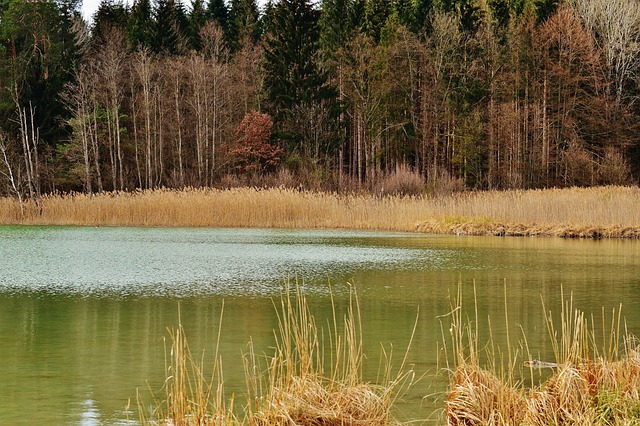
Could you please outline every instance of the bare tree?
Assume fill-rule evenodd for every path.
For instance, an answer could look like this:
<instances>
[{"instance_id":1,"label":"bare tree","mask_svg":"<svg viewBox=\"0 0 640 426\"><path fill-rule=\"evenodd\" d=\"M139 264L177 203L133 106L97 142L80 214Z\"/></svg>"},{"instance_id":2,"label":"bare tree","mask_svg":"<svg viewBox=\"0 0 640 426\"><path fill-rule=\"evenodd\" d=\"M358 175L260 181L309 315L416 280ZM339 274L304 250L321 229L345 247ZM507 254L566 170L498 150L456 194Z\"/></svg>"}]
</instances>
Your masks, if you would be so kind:
<instances>
[{"instance_id":1,"label":"bare tree","mask_svg":"<svg viewBox=\"0 0 640 426\"><path fill-rule=\"evenodd\" d=\"M18 118L19 128L28 186L30 199L38 206L41 197L40 186L40 177L38 147L39 137L39 128L35 122L35 109L30 101L28 109L20 105L18 95L18 89L16 84L13 93L14 101Z\"/></svg>"},{"instance_id":2,"label":"bare tree","mask_svg":"<svg viewBox=\"0 0 640 426\"><path fill-rule=\"evenodd\" d=\"M100 83L103 88L99 93L99 101L105 108L106 112L108 143L112 172L112 184L114 189L124 189L124 166L121 131L121 113L123 98L123 90L125 78L125 69L127 62L128 43L125 34L120 28L112 27L105 34L104 40L96 54L96 68L100 79L95 83Z\"/></svg>"},{"instance_id":3,"label":"bare tree","mask_svg":"<svg viewBox=\"0 0 640 426\"><path fill-rule=\"evenodd\" d=\"M67 85L66 89L62 96L65 103L72 116L67 122L71 127L73 131L72 140L78 141L82 148L82 155L84 170L84 175L85 189L90 195L93 191L90 152L92 145L93 125L92 121L94 118L93 110L95 106L92 101L93 83L91 77L91 72L88 66L84 64L76 74L75 83Z\"/></svg>"},{"instance_id":4,"label":"bare tree","mask_svg":"<svg viewBox=\"0 0 640 426\"><path fill-rule=\"evenodd\" d=\"M18 199L20 208L21 216L24 216L24 203L23 199L22 194L19 188L19 183L13 171L14 167L10 161L7 152L7 144L6 146L7 137L4 132L0 132L0 152L2 155L2 159L6 170L0 170L0 174L2 174L8 181L10 185L11 189Z\"/></svg>"},{"instance_id":5,"label":"bare tree","mask_svg":"<svg viewBox=\"0 0 640 426\"><path fill-rule=\"evenodd\" d=\"M153 69L152 59L147 50L139 50L135 55L133 63L134 70L141 89L140 100L138 104L143 118L143 130L145 143L144 148L144 163L145 177L144 182L146 188L152 188L154 184L152 162L152 152L154 149L154 139L152 123L153 107L152 77ZM136 97L136 94L131 95Z\"/></svg>"},{"instance_id":6,"label":"bare tree","mask_svg":"<svg viewBox=\"0 0 640 426\"><path fill-rule=\"evenodd\" d=\"M606 60L609 72L609 79L612 84L612 88L618 100L636 101L627 98L634 96L633 92L627 90L629 82L637 80L640 76L638 73L640 64L640 2L633 0L575 0L575 7L586 26L597 38L606 55Z\"/></svg>"}]
</instances>

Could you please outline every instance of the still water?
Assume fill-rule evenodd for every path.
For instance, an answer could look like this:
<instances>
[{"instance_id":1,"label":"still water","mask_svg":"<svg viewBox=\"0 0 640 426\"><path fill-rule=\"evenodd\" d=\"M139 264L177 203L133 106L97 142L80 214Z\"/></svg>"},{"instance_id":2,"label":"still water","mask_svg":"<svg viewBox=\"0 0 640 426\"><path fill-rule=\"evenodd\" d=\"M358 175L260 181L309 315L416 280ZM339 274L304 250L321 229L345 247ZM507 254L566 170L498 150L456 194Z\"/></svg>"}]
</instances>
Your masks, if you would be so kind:
<instances>
[{"instance_id":1,"label":"still water","mask_svg":"<svg viewBox=\"0 0 640 426\"><path fill-rule=\"evenodd\" d=\"M399 418L440 424L447 378L443 371L443 334L448 335L451 296L461 289L471 316L475 290L482 338L486 340L488 319L496 341L505 341L507 309L512 344L525 336L533 356L553 360L542 305L556 314L561 306L561 292L578 308L599 318L603 309L608 313L621 305L630 332L640 334L640 241L587 241L538 238L461 237L334 231L40 227L0 227L0 424L23 425L40 424L83 425L137 424L136 391L149 403L148 387L159 392L164 378L166 328L178 325L178 309L193 353L213 355L223 302L221 348L227 393L235 393L237 406L245 390L242 357L251 339L259 352L270 353L277 320L273 305L286 279L299 282L320 325L331 315L330 290L335 296L338 311L346 309L351 287L357 289L362 319L365 357L364 378L375 382L382 350L393 353L394 365L400 364L416 321L418 327L407 359L421 379L399 403Z\"/></svg>"}]
</instances>

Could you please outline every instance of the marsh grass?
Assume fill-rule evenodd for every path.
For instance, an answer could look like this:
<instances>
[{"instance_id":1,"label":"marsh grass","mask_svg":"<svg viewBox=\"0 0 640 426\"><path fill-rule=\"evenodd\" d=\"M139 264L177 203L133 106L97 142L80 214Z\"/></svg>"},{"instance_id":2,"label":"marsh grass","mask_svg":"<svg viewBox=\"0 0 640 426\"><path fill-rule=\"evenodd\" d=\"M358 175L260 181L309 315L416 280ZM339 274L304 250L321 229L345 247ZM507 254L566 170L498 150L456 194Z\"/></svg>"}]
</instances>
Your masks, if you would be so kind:
<instances>
[{"instance_id":1,"label":"marsh grass","mask_svg":"<svg viewBox=\"0 0 640 426\"><path fill-rule=\"evenodd\" d=\"M360 315L356 294L352 291L348 309L341 318L336 311L332 296L333 316L324 327L318 326L299 287L293 290L287 285L275 306L279 325L274 331L275 345L273 354L257 354L251 343L244 357L245 377L247 384L247 402L242 408L242 419L234 413L235 396L225 396L220 358L216 350L212 372L208 377L203 374L203 361L195 361L189 350L182 324L170 331L171 344L162 397L158 397L150 390L153 402L150 413L139 396L138 403L141 424L163 424L175 426L207 425L292 426L385 426L399 423L393 417L394 402L411 386L414 379L413 371L406 367L407 354L393 375L391 355L384 358L382 375L375 384L364 382L362 375L363 354ZM218 348L221 339L218 333Z\"/></svg>"},{"instance_id":2,"label":"marsh grass","mask_svg":"<svg viewBox=\"0 0 640 426\"><path fill-rule=\"evenodd\" d=\"M262 370L253 350L245 360L250 393L249 425L298 425L319 426L360 425L383 426L396 423L392 415L395 398L410 386L413 379L413 371L405 370L406 356L396 374L392 374L390 357L385 360L383 376L374 384L363 382L362 367L363 358L360 313L356 295L352 292L348 308L341 321L336 312L332 297L333 317L326 327L319 327L309 309L305 296L296 288L295 293L287 286L277 307L279 328L277 332L274 354L266 358L267 368ZM326 335L329 341L328 348L324 339ZM254 371L263 371L257 377Z\"/></svg>"},{"instance_id":3,"label":"marsh grass","mask_svg":"<svg viewBox=\"0 0 640 426\"><path fill-rule=\"evenodd\" d=\"M511 191L468 192L442 196L377 196L362 194L345 195L334 193L305 191L283 187L266 189L249 188L136 191L132 193L77 194L44 196L38 208L27 205L22 216L18 200L0 197L0 224L19 224L118 226L227 227L296 228L318 228L380 230L472 235L552 236L594 238L640 238L640 189L636 187L609 187Z\"/></svg>"},{"instance_id":4,"label":"marsh grass","mask_svg":"<svg viewBox=\"0 0 640 426\"><path fill-rule=\"evenodd\" d=\"M205 368L204 353L201 359L195 358L190 351L185 332L180 319L178 326L168 330L171 345L169 350L165 349L165 354L169 356L165 361L166 377L161 391L164 396L158 396L150 387L149 391L153 402L150 413L145 407L142 397L138 395L138 411L141 424L164 424L174 426L195 426L240 425L241 423L234 413L233 398L227 400L224 390L224 382L221 367L221 359L216 351L211 371L208 375ZM219 348L220 334L224 304L221 310L220 324L216 348Z\"/></svg>"},{"instance_id":5,"label":"marsh grass","mask_svg":"<svg viewBox=\"0 0 640 426\"><path fill-rule=\"evenodd\" d=\"M544 361L554 369L548 378L535 384L533 368L528 369L532 386L526 386L522 360L532 360L525 339L514 349L509 349L506 354L497 351L492 339L481 347L478 337L477 312L475 320L463 321L461 298L457 298L451 313L450 344L450 387L446 404L447 425L627 425L640 423L640 355L637 341L625 328L618 309L609 318L602 312L601 323L597 324L593 316L588 319L583 312L573 308L572 298L567 301L563 298L559 323L547 312L547 327L555 356L554 363Z\"/></svg>"}]
</instances>

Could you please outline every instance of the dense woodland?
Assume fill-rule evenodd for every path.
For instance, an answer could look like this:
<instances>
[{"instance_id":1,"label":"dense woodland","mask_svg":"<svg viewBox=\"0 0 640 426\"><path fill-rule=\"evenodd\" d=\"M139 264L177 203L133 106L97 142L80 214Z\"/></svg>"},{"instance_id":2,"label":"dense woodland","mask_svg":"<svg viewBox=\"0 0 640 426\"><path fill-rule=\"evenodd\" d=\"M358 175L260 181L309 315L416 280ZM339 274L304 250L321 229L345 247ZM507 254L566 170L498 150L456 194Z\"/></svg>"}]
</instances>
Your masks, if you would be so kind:
<instances>
[{"instance_id":1,"label":"dense woodland","mask_svg":"<svg viewBox=\"0 0 640 426\"><path fill-rule=\"evenodd\" d=\"M176 0L136 0L132 6L113 0L103 0L90 25L81 19L78 0L0 0L0 194L36 199L43 193L57 191L100 191L213 186L283 184L335 190L365 188L372 189L418 181L429 188L494 189L633 183L640 175L640 142L638 137L640 82L640 2L633 0L396 0L275 0L260 9L254 0L192 0L189 5Z\"/></svg>"}]
</instances>

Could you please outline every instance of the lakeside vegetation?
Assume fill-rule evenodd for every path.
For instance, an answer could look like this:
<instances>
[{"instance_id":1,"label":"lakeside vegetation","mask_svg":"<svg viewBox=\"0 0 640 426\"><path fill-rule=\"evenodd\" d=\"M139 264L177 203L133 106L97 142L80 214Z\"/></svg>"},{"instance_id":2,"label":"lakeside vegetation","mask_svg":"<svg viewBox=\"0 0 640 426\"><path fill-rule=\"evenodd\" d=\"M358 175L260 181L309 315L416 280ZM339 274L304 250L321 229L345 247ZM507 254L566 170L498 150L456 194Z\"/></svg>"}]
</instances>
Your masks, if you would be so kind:
<instances>
[{"instance_id":1,"label":"lakeside vegetation","mask_svg":"<svg viewBox=\"0 0 640 426\"><path fill-rule=\"evenodd\" d=\"M598 187L539 190L466 192L440 196L382 196L317 192L286 188L243 188L221 189L151 190L130 193L72 194L43 196L37 206L29 202L23 205L15 198L0 198L0 224L17 224L103 226L215 227L301 228L375 230L466 235L495 235L552 236L588 238L640 238L640 187Z\"/></svg>"},{"instance_id":2,"label":"lakeside vegetation","mask_svg":"<svg viewBox=\"0 0 640 426\"><path fill-rule=\"evenodd\" d=\"M553 317L543 304L548 332L555 357L552 362L535 359L529 351L525 335L519 346L498 349L493 341L480 342L478 332L480 325L476 307L475 317L465 320L462 311L462 302L459 293L452 312L450 344L451 351L450 384L446 406L447 425L514 425L533 426L573 424L578 425L624 425L637 424L640 420L640 348L638 340L626 329L620 311L614 309L610 317L603 311L600 320L573 308L572 299L561 301L562 307L559 319ZM507 345L510 345L508 315L504 314L507 325ZM538 368L548 369L549 374L540 374Z\"/></svg>"},{"instance_id":3,"label":"lakeside vegetation","mask_svg":"<svg viewBox=\"0 0 640 426\"><path fill-rule=\"evenodd\" d=\"M386 353L381 363L381 376L376 383L366 383L362 377L362 370L365 357L362 347L362 328L357 294L352 290L345 312L338 312L332 300L333 316L328 318L325 326L319 325L310 310L305 296L297 286L294 291L287 282L278 302L274 301L279 327L274 331L275 343L272 354L257 354L251 343L243 357L247 387L246 402L237 410L233 409L239 398L225 393L221 358L216 351L211 371L206 371L202 361L191 354L182 324L170 330L171 347L168 353L170 360L166 368L166 379L163 386L164 396L160 398L151 390L154 403L151 411L146 407L140 392L137 397L141 425L168 424L179 426L204 425L291 426L295 425L322 426L386 426L401 424L394 419L393 410L395 400L404 393L414 380L414 373L406 363L406 356L395 370L392 365L391 353ZM220 316L219 333L221 333L224 304Z\"/></svg>"},{"instance_id":4,"label":"lakeside vegetation","mask_svg":"<svg viewBox=\"0 0 640 426\"><path fill-rule=\"evenodd\" d=\"M324 327L318 324L299 288L293 291L288 287L274 304L279 320L272 354L257 354L250 343L244 357L247 392L242 396L225 394L221 359L216 352L212 370L208 372L202 361L191 354L182 325L170 331L171 344L162 395L158 398L151 389L153 406L146 406L141 392L137 395L140 424L286 426L296 425L349 426L365 425L383 426L404 424L392 415L399 398L416 380L416 372L406 365L406 352L397 371L391 367L391 354L383 353L382 374L375 383L364 382L361 374L363 361L361 320L357 296L353 292L344 312L337 312L335 306ZM443 409L447 425L513 425L534 426L571 424L613 426L635 424L640 420L640 343L626 328L620 308L597 318L573 308L573 300L561 297L559 317L555 319L546 305L542 304L554 359L540 361L531 353L524 332L516 345L512 345L508 311L505 307L506 347L493 340L491 318L486 322L488 341L480 341L482 322L478 315L478 306L470 312L463 304L460 287L452 299L450 315L441 317L452 322L443 327L442 345L439 349L443 369L436 374L445 374L449 382Z\"/></svg>"}]
</instances>

